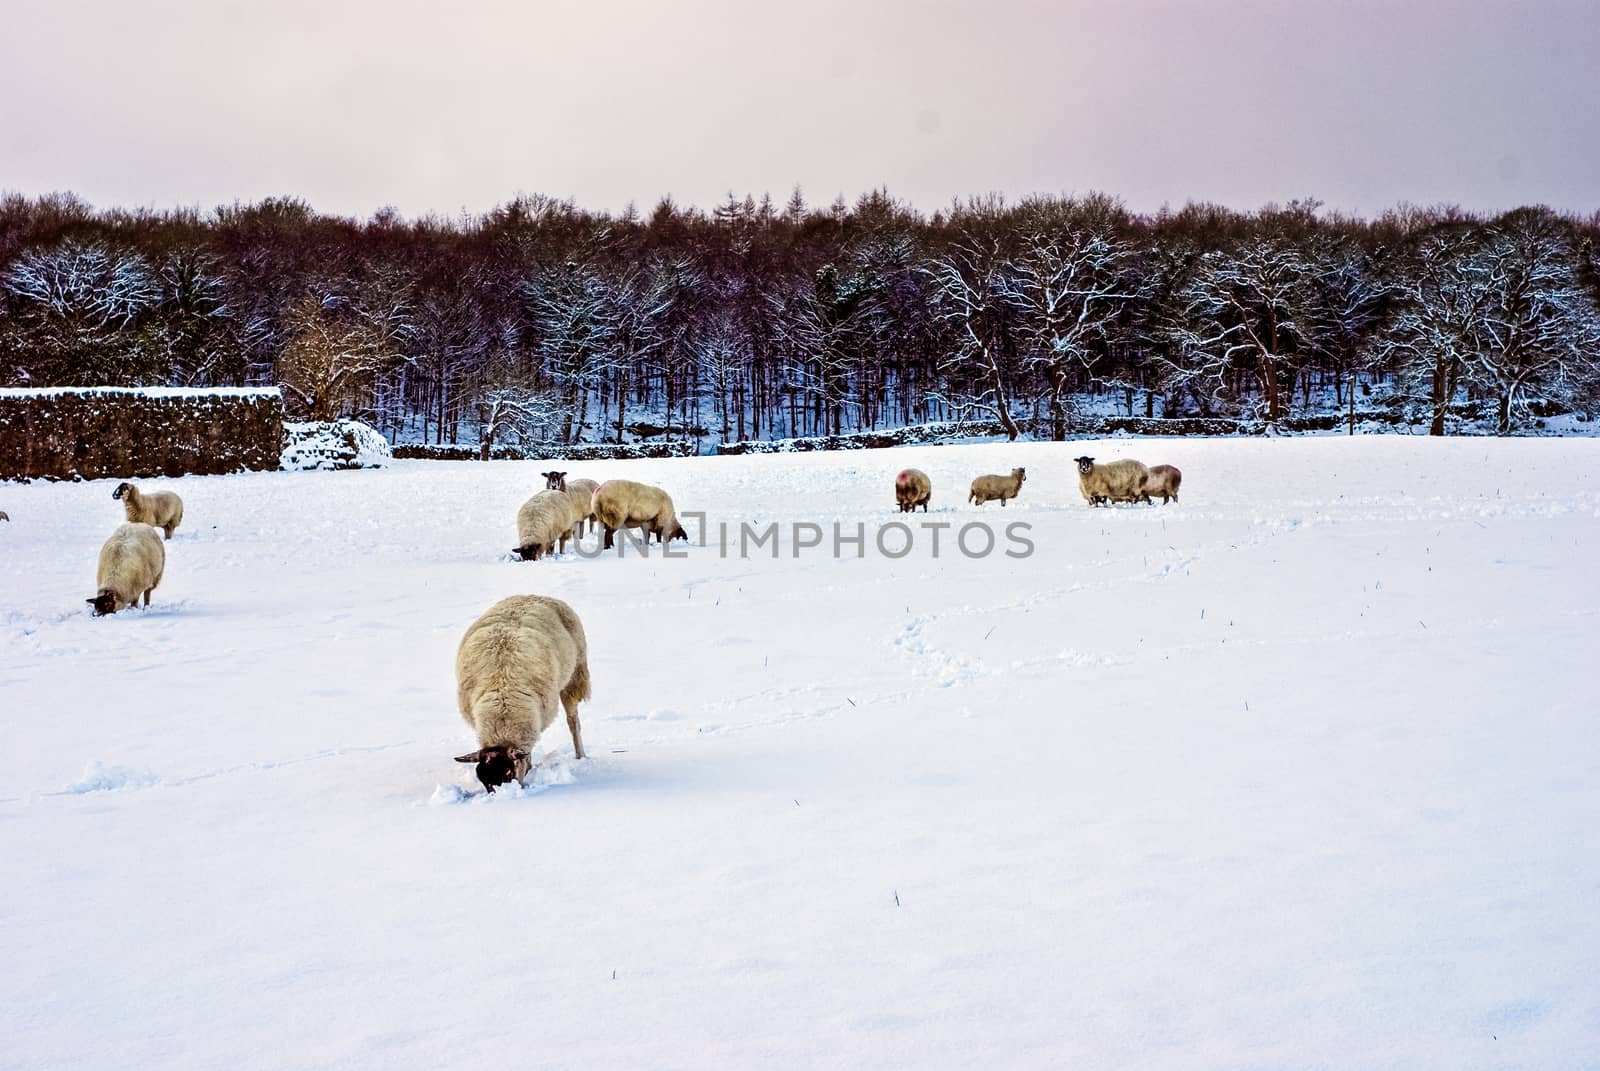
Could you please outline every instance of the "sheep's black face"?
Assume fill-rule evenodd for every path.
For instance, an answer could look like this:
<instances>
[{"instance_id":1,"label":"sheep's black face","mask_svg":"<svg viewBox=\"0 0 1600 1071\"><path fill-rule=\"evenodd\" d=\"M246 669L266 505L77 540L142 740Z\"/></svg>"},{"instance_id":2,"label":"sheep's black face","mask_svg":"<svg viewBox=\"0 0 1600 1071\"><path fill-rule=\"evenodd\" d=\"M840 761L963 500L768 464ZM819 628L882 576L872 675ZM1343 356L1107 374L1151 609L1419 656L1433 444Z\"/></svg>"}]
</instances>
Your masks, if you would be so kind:
<instances>
[{"instance_id":1,"label":"sheep's black face","mask_svg":"<svg viewBox=\"0 0 1600 1071\"><path fill-rule=\"evenodd\" d=\"M555 490L566 491L565 472L551 471L540 474L547 479L547 490Z\"/></svg>"},{"instance_id":2,"label":"sheep's black face","mask_svg":"<svg viewBox=\"0 0 1600 1071\"><path fill-rule=\"evenodd\" d=\"M105 616L116 612L116 604L115 595L109 592L100 594L93 598L85 600L93 609L95 616Z\"/></svg>"},{"instance_id":3,"label":"sheep's black face","mask_svg":"<svg viewBox=\"0 0 1600 1071\"><path fill-rule=\"evenodd\" d=\"M475 774L488 792L493 792L498 785L513 781L521 781L529 772L531 765L528 752L522 749L503 746L497 746L482 749L476 752L456 757L457 762L476 764Z\"/></svg>"},{"instance_id":4,"label":"sheep's black face","mask_svg":"<svg viewBox=\"0 0 1600 1071\"><path fill-rule=\"evenodd\" d=\"M673 540L680 539L688 541L688 536L682 525L675 522L669 538Z\"/></svg>"},{"instance_id":5,"label":"sheep's black face","mask_svg":"<svg viewBox=\"0 0 1600 1071\"><path fill-rule=\"evenodd\" d=\"M123 482L115 489L112 496L114 500L123 498L126 493L131 489L131 485L125 482Z\"/></svg>"},{"instance_id":6,"label":"sheep's black face","mask_svg":"<svg viewBox=\"0 0 1600 1071\"><path fill-rule=\"evenodd\" d=\"M1081 475L1089 475L1093 470L1093 457L1084 456L1074 459L1078 465L1078 469Z\"/></svg>"}]
</instances>

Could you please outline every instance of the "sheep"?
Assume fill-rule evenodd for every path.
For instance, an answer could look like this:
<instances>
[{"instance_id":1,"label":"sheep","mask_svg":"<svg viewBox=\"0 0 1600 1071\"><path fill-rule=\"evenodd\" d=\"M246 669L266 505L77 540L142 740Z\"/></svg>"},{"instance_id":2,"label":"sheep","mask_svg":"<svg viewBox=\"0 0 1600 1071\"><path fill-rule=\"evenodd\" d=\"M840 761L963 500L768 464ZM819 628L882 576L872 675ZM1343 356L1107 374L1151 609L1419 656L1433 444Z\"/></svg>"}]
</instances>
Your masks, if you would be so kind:
<instances>
[{"instance_id":1,"label":"sheep","mask_svg":"<svg viewBox=\"0 0 1600 1071\"><path fill-rule=\"evenodd\" d=\"M990 500L999 499L1004 507L1008 499L1017 497L1026 477L1024 468L1014 468L1008 476L986 475L975 478L972 482L969 494L969 503L975 503L980 506Z\"/></svg>"},{"instance_id":2,"label":"sheep","mask_svg":"<svg viewBox=\"0 0 1600 1071\"><path fill-rule=\"evenodd\" d=\"M519 510L517 516L518 544L514 551L525 561L538 559L557 550L564 552L567 542L571 537L578 514L565 492L546 490L533 495Z\"/></svg>"},{"instance_id":3,"label":"sheep","mask_svg":"<svg viewBox=\"0 0 1600 1071\"><path fill-rule=\"evenodd\" d=\"M926 513L931 499L931 479L919 469L909 468L898 473L895 483L895 494L900 512L911 512L920 504Z\"/></svg>"},{"instance_id":4,"label":"sheep","mask_svg":"<svg viewBox=\"0 0 1600 1071\"><path fill-rule=\"evenodd\" d=\"M643 529L646 546L652 533L663 543L670 539L688 539L687 533L678 522L672 500L666 492L653 486L626 480L608 480L597 488L592 499L592 514L605 531L604 548L611 549L614 545L614 534L619 528L634 527Z\"/></svg>"},{"instance_id":5,"label":"sheep","mask_svg":"<svg viewBox=\"0 0 1600 1071\"><path fill-rule=\"evenodd\" d=\"M165 553L163 542L154 526L141 523L123 523L117 527L102 547L98 563L96 596L85 600L93 609L96 616L111 614L137 604L142 593L145 607L149 606L151 593L159 584L164 573Z\"/></svg>"},{"instance_id":6,"label":"sheep","mask_svg":"<svg viewBox=\"0 0 1600 1071\"><path fill-rule=\"evenodd\" d=\"M128 521L132 523L144 523L163 529L166 538L170 539L175 529L180 525L183 515L183 505L179 495L169 491L142 492L130 483L122 481L114 491L112 498L123 500Z\"/></svg>"},{"instance_id":7,"label":"sheep","mask_svg":"<svg viewBox=\"0 0 1600 1071\"><path fill-rule=\"evenodd\" d=\"M1113 501L1138 501L1143 495L1149 471L1141 462L1130 459L1121 459L1097 465L1092 457L1084 456L1073 459L1078 464L1080 492L1091 507Z\"/></svg>"},{"instance_id":8,"label":"sheep","mask_svg":"<svg viewBox=\"0 0 1600 1071\"><path fill-rule=\"evenodd\" d=\"M1181 471L1172 465L1162 465L1150 466L1143 491L1142 501L1149 503L1152 495L1160 495L1163 504L1178 500L1178 492L1182 477Z\"/></svg>"},{"instance_id":9,"label":"sheep","mask_svg":"<svg viewBox=\"0 0 1600 1071\"><path fill-rule=\"evenodd\" d=\"M581 538L585 533L585 521L589 522L591 526L595 523L592 511L592 496L598 485L595 481L583 478L567 481L565 472L553 471L540 474L547 479L547 489L563 491L568 494L579 516L574 529L576 538Z\"/></svg>"},{"instance_id":10,"label":"sheep","mask_svg":"<svg viewBox=\"0 0 1600 1071\"><path fill-rule=\"evenodd\" d=\"M564 707L577 759L585 759L577 705L591 696L585 632L578 617L569 604L550 597L525 595L508 597L495 604L469 627L458 649L456 664L459 713L477 735L479 750L455 758L456 762L476 764L476 776L489 792L507 781L521 781L531 768L530 755L541 733L555 721L558 703Z\"/></svg>"}]
</instances>

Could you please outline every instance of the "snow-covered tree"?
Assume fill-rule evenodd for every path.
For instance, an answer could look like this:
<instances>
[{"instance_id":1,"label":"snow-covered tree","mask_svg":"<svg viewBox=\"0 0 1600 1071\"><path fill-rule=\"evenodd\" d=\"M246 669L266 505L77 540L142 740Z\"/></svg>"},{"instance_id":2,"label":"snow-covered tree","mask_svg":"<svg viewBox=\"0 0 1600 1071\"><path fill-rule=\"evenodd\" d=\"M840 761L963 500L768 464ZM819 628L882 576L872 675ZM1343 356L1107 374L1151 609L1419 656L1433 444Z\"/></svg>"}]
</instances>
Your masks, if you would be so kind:
<instances>
[{"instance_id":1,"label":"snow-covered tree","mask_svg":"<svg viewBox=\"0 0 1600 1071\"><path fill-rule=\"evenodd\" d=\"M1060 233L1036 232L1023 237L1023 250L998 278L1002 294L1020 311L1029 346L1023 366L1038 373L1045 382L1053 437L1063 441L1067 431L1067 402L1074 372L1089 369L1094 345L1106 338L1111 325L1141 290L1133 270L1135 251L1131 244L1111 234L1075 227Z\"/></svg>"},{"instance_id":2,"label":"snow-covered tree","mask_svg":"<svg viewBox=\"0 0 1600 1071\"><path fill-rule=\"evenodd\" d=\"M999 325L1007 315L1009 284L1005 277L1005 258L997 241L969 237L924 269L930 282L937 315L950 329L955 344L940 368L958 384L969 383L975 386L956 397L943 399L956 410L986 412L1000 422L1009 439L1016 439L1020 431L1011 412L1011 378L998 346Z\"/></svg>"},{"instance_id":3,"label":"snow-covered tree","mask_svg":"<svg viewBox=\"0 0 1600 1071\"><path fill-rule=\"evenodd\" d=\"M54 246L27 252L0 275L0 293L8 313L0 323L0 358L7 381L47 384L134 385L163 381L166 344L162 325L153 315L161 298L161 285L150 262L140 254L121 250L101 242L68 240Z\"/></svg>"},{"instance_id":4,"label":"snow-covered tree","mask_svg":"<svg viewBox=\"0 0 1600 1071\"><path fill-rule=\"evenodd\" d=\"M309 296L292 308L288 318L289 341L279 361L280 383L309 420L326 422L347 414L357 403L359 389L396 358L394 336L382 319L352 307L346 299L333 296L321 297Z\"/></svg>"},{"instance_id":5,"label":"snow-covered tree","mask_svg":"<svg viewBox=\"0 0 1600 1071\"><path fill-rule=\"evenodd\" d=\"M1255 374L1269 423L1279 422L1285 413L1285 382L1301 352L1303 326L1301 320L1310 305L1310 265L1303 248L1292 242L1275 236L1249 238L1230 249L1207 253L1200 259L1186 294L1183 349L1195 374L1214 375L1219 364Z\"/></svg>"},{"instance_id":6,"label":"snow-covered tree","mask_svg":"<svg viewBox=\"0 0 1600 1071\"><path fill-rule=\"evenodd\" d=\"M1500 435L1510 432L1514 410L1525 407L1531 393L1541 398L1569 401L1600 367L1600 320L1592 296L1579 283L1570 228L1544 210L1530 209L1509 214L1493 226L1488 238L1472 257L1474 273L1488 294L1475 347L1467 355L1467 375L1492 393L1497 403L1497 427Z\"/></svg>"},{"instance_id":7,"label":"snow-covered tree","mask_svg":"<svg viewBox=\"0 0 1600 1071\"><path fill-rule=\"evenodd\" d=\"M589 398L597 388L599 371L610 354L615 332L614 309L605 283L591 267L571 261L541 271L524 286L529 316L537 336L543 374L559 389L565 409L561 439L569 442L580 436L586 423Z\"/></svg>"}]
</instances>

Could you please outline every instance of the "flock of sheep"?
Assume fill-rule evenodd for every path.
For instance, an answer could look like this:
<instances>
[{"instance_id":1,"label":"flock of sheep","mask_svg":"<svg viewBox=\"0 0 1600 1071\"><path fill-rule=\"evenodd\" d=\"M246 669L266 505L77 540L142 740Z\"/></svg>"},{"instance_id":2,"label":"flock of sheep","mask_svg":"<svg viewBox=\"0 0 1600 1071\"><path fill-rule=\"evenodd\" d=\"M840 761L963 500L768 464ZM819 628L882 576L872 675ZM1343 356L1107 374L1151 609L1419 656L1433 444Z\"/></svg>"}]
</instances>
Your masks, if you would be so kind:
<instances>
[{"instance_id":1,"label":"flock of sheep","mask_svg":"<svg viewBox=\"0 0 1600 1071\"><path fill-rule=\"evenodd\" d=\"M455 759L475 766L476 776L488 791L528 776L536 741L564 708L577 759L585 758L577 706L591 695L586 637L577 613L563 601L545 596L523 595L502 599L471 624L458 648L456 664L459 712L478 737L479 749ZM518 554L525 562L562 551L596 524L604 531L604 548L612 548L618 529L641 528L645 542L687 539L669 494L658 487L627 480L568 479L565 471L542 472L547 487L527 500L517 512ZM165 568L165 543L183 520L183 501L171 491L142 492L130 483L120 483L112 497L123 502L127 518L104 543L99 559L96 597L87 600L97 616L114 613L143 599L145 607ZM1169 465L1146 466L1129 458L1100 464L1088 456L1077 458L1081 494L1091 506L1120 502L1176 501L1181 477L1179 470ZM1006 475L982 475L971 481L968 503L1006 502L1018 496L1027 474L1020 466ZM895 497L901 513L928 507L933 486L926 472L908 467L895 478Z\"/></svg>"},{"instance_id":2,"label":"flock of sheep","mask_svg":"<svg viewBox=\"0 0 1600 1071\"><path fill-rule=\"evenodd\" d=\"M164 540L169 539L183 519L183 505L179 496L169 491L142 492L132 484L123 482L114 490L113 499L123 500L127 521L116 528L102 547L98 563L96 596L86 600L97 616L114 613L143 599L143 605L148 607L151 593L159 584L164 573L165 561Z\"/></svg>"},{"instance_id":3,"label":"flock of sheep","mask_svg":"<svg viewBox=\"0 0 1600 1071\"><path fill-rule=\"evenodd\" d=\"M1090 506L1107 505L1114 502L1151 502L1158 495L1164 503L1177 500L1182 476L1180 470L1170 465L1147 466L1136 460L1124 459L1098 464L1089 455L1074 459L1078 467L1080 492ZM982 475L972 480L967 501L980 506L991 500L999 500L1003 508L1007 501L1019 496L1027 471L1019 466L1008 475ZM932 494L932 480L920 469L908 468L898 474L895 481L895 495L900 512L910 512L920 505L926 513Z\"/></svg>"}]
</instances>

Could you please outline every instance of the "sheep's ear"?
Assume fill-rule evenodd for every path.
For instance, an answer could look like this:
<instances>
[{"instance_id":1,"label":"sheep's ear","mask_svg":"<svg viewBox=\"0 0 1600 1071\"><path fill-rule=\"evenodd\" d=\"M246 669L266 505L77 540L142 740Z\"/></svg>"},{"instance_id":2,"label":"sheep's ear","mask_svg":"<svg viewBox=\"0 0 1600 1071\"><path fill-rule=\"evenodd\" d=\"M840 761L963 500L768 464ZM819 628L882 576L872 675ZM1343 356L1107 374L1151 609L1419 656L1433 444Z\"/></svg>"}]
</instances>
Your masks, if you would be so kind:
<instances>
[{"instance_id":1,"label":"sheep's ear","mask_svg":"<svg viewBox=\"0 0 1600 1071\"><path fill-rule=\"evenodd\" d=\"M480 761L481 751L455 757L454 761L461 763L471 763L475 764Z\"/></svg>"}]
</instances>

